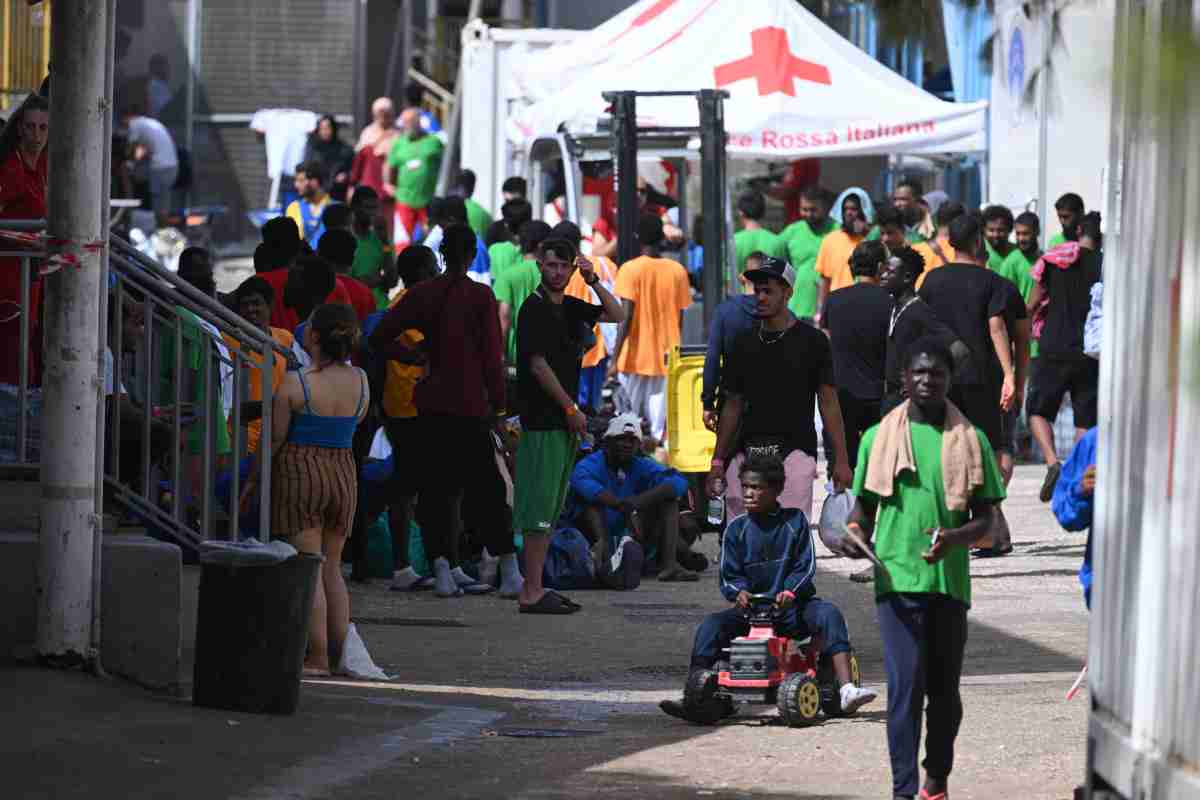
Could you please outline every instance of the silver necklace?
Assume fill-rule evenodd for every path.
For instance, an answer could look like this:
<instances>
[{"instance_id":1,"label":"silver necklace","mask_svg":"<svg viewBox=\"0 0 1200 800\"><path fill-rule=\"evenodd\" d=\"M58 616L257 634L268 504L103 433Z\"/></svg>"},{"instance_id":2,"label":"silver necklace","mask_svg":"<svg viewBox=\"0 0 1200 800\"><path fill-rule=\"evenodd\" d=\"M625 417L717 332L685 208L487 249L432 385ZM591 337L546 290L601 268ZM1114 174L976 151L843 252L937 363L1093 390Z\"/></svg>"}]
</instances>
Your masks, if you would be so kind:
<instances>
[{"instance_id":1,"label":"silver necklace","mask_svg":"<svg viewBox=\"0 0 1200 800\"><path fill-rule=\"evenodd\" d=\"M758 337L761 343L768 345L776 343L782 339L790 329L791 325L780 331L769 336L764 335L765 328L765 324L760 323L757 330Z\"/></svg>"}]
</instances>

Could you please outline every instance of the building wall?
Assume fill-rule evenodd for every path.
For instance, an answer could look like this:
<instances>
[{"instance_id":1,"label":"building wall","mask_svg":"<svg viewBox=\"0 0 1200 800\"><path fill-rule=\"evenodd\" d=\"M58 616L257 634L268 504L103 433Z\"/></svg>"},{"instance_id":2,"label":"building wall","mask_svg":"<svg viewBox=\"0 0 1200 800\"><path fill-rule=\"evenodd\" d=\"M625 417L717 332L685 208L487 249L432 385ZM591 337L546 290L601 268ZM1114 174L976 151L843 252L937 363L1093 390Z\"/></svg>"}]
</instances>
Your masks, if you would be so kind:
<instances>
[{"instance_id":1,"label":"building wall","mask_svg":"<svg viewBox=\"0 0 1200 800\"><path fill-rule=\"evenodd\" d=\"M198 203L222 203L230 207L222 228L223 238L240 238L249 234L244 221L246 211L265 206L270 184L263 141L248 128L249 116L261 108L297 108L338 115L354 114L354 77L355 17L352 4L344 0L281 0L268 4L248 4L241 0L204 0L200 29L197 107L199 121L217 114L244 115L231 122L198 121L195 132L196 185L192 196ZM342 138L352 144L358 136L352 125L343 125Z\"/></svg>"},{"instance_id":2,"label":"building wall","mask_svg":"<svg viewBox=\"0 0 1200 800\"><path fill-rule=\"evenodd\" d=\"M1053 212L1053 202L1064 192L1080 193L1089 209L1102 208L1108 182L1114 0L1099 0L1095 3L1070 4L1059 13L1062 38L1052 49L1047 151L1048 208L1038 211L1050 235L1060 230ZM997 29L993 62L989 180L991 201L1022 211L1035 208L1039 190L1038 157L1039 120L1036 102L1026 101L1025 94L1040 57L1042 42L1040 22L1026 19L1017 0L997 0L995 17Z\"/></svg>"}]
</instances>

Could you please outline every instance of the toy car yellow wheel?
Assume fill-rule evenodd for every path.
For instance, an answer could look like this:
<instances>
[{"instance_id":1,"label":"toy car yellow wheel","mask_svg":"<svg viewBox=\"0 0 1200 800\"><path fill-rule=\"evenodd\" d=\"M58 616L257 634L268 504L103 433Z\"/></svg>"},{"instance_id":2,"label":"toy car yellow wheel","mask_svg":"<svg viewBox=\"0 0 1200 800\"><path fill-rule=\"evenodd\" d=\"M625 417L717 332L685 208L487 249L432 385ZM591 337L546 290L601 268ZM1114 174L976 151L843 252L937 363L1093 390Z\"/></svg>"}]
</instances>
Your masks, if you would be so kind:
<instances>
[{"instance_id":1,"label":"toy car yellow wheel","mask_svg":"<svg viewBox=\"0 0 1200 800\"><path fill-rule=\"evenodd\" d=\"M804 673L795 673L785 678L778 688L777 705L782 720L790 727L801 727L811 725L817 721L821 711L821 695L818 682Z\"/></svg>"}]
</instances>

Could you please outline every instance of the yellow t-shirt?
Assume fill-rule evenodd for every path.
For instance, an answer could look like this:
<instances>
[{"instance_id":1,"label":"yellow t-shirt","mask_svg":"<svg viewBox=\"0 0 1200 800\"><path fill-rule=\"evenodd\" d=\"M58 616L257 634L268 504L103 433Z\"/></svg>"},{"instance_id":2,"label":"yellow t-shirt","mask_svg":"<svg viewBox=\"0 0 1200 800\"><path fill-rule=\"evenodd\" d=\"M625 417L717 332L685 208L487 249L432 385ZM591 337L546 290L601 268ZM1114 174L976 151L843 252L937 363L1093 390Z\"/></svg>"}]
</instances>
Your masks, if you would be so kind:
<instances>
[{"instance_id":1,"label":"yellow t-shirt","mask_svg":"<svg viewBox=\"0 0 1200 800\"><path fill-rule=\"evenodd\" d=\"M248 369L247 373L247 401L261 401L263 397L260 369ZM261 437L262 423L260 419L251 421L246 424L246 443L248 453L256 453ZM272 368L272 382L273 392L278 390L285 376L287 369L287 361L280 353L275 353ZM294 345L294 337L292 333L280 328L271 327L270 332L275 343L289 352ZM229 349L242 351L246 359L255 364L262 364L262 358L259 354L243 351L239 341L227 334L223 337ZM231 439L233 421L231 417L228 423Z\"/></svg>"},{"instance_id":2,"label":"yellow t-shirt","mask_svg":"<svg viewBox=\"0 0 1200 800\"><path fill-rule=\"evenodd\" d=\"M815 264L815 269L818 274L831 281L830 292L855 284L854 278L851 272L849 262L855 248L865 237L853 237L840 228L828 234L822 241Z\"/></svg>"},{"instance_id":3,"label":"yellow t-shirt","mask_svg":"<svg viewBox=\"0 0 1200 800\"><path fill-rule=\"evenodd\" d=\"M383 411L386 416L392 418L412 418L417 416L414 395L416 385L425 374L427 368L418 365L404 364L390 359L386 365L386 375L382 398ZM401 344L415 350L424 339L423 333L415 329L408 329L399 337ZM392 308L399 303L405 292L401 290L391 303Z\"/></svg>"},{"instance_id":4,"label":"yellow t-shirt","mask_svg":"<svg viewBox=\"0 0 1200 800\"><path fill-rule=\"evenodd\" d=\"M308 202L300 198L289 203L284 214L295 222L301 239L307 241L311 238L305 228L303 214L300 207L300 202ZM311 219L319 221L331 199L328 194L323 194L316 204L309 203ZM310 246L316 246L314 242L309 242Z\"/></svg>"},{"instance_id":5,"label":"yellow t-shirt","mask_svg":"<svg viewBox=\"0 0 1200 800\"><path fill-rule=\"evenodd\" d=\"M691 305L692 300L687 272L680 264L672 260L642 256L629 261L619 269L615 284L616 296L634 302L634 310L622 351L618 356L618 370L623 373L647 376L666 376L665 355L680 342L680 313Z\"/></svg>"},{"instance_id":6,"label":"yellow t-shirt","mask_svg":"<svg viewBox=\"0 0 1200 800\"><path fill-rule=\"evenodd\" d=\"M586 285L580 273L576 271L572 276L565 290L566 295L594 304L598 302L592 289ZM596 366L607 356L607 349L600 328L600 322L594 328L596 343L584 356L582 362L582 369ZM617 275L616 265L610 259L599 257L588 257L595 273L601 281L613 285Z\"/></svg>"}]
</instances>

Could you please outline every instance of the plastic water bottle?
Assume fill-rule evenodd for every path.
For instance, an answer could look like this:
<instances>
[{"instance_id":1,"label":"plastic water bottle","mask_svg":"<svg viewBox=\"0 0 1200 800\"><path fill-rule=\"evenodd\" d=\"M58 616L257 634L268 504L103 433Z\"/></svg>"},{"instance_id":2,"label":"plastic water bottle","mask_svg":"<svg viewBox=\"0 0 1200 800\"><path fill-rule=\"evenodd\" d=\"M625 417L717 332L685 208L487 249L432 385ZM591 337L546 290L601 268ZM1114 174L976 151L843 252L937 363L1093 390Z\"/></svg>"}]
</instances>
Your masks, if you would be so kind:
<instances>
[{"instance_id":1,"label":"plastic water bottle","mask_svg":"<svg viewBox=\"0 0 1200 800\"><path fill-rule=\"evenodd\" d=\"M723 524L725 515L725 493L726 487L724 479L718 479L715 484L717 495L708 499L707 520L709 524L718 527Z\"/></svg>"}]
</instances>

